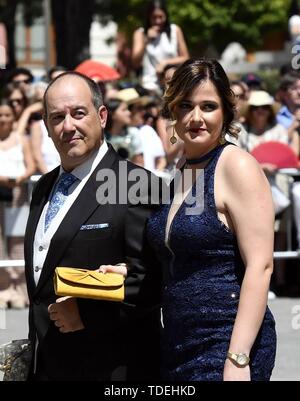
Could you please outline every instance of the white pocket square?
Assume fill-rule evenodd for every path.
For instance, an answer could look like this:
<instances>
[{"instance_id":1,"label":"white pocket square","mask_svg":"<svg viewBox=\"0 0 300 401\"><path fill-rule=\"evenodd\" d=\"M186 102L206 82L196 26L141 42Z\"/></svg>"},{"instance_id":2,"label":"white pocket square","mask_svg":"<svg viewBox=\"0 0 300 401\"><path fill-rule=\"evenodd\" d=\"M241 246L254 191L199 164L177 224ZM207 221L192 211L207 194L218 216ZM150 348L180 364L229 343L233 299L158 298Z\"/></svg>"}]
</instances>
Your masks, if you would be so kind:
<instances>
[{"instance_id":1,"label":"white pocket square","mask_svg":"<svg viewBox=\"0 0 300 401\"><path fill-rule=\"evenodd\" d=\"M82 225L80 228L81 232L83 230L93 230L105 228L109 227L109 224L107 223L102 223L100 224L96 224Z\"/></svg>"}]
</instances>

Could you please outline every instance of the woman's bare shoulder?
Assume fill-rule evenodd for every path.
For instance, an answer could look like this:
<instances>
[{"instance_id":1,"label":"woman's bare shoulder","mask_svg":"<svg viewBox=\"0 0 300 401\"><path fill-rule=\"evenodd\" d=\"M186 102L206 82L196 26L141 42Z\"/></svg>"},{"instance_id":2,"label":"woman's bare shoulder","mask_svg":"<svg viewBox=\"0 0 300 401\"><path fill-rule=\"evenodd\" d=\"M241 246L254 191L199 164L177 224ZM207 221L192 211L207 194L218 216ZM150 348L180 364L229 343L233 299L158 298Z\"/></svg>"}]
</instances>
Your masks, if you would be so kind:
<instances>
[{"instance_id":1,"label":"woman's bare shoulder","mask_svg":"<svg viewBox=\"0 0 300 401\"><path fill-rule=\"evenodd\" d=\"M255 158L250 154L246 151L238 147L239 146L229 145L224 150L220 158L220 167L222 171L224 176L237 183L240 181L250 180L254 179L255 181L258 177L262 177L265 181L265 176L259 164Z\"/></svg>"},{"instance_id":2,"label":"woman's bare shoulder","mask_svg":"<svg viewBox=\"0 0 300 401\"><path fill-rule=\"evenodd\" d=\"M255 158L248 152L235 145L228 145L224 150L222 153L221 157L228 168L233 167L238 167L242 168L251 166L255 166L259 167L259 164Z\"/></svg>"}]
</instances>

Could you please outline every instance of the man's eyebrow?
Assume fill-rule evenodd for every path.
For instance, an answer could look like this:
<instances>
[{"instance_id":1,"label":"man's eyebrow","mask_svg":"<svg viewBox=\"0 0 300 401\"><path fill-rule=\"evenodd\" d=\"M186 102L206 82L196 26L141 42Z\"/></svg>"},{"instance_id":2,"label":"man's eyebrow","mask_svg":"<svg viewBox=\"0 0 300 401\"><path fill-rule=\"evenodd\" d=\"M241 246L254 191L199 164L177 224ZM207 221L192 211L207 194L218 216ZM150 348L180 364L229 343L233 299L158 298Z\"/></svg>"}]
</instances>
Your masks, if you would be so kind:
<instances>
[{"instance_id":1,"label":"man's eyebrow","mask_svg":"<svg viewBox=\"0 0 300 401\"><path fill-rule=\"evenodd\" d=\"M69 107L72 109L76 109L74 110L81 109L88 109L88 107L82 104L78 104L80 105L76 105Z\"/></svg>"},{"instance_id":2,"label":"man's eyebrow","mask_svg":"<svg viewBox=\"0 0 300 401\"><path fill-rule=\"evenodd\" d=\"M71 106L68 108L72 111L81 109L88 110L88 109L89 108L84 105L73 105L75 106ZM57 115L65 113L65 110L61 109L62 110L56 109L52 111L49 114L49 116Z\"/></svg>"},{"instance_id":3,"label":"man's eyebrow","mask_svg":"<svg viewBox=\"0 0 300 401\"><path fill-rule=\"evenodd\" d=\"M63 110L55 110L49 113L49 117L50 117L64 113L63 112Z\"/></svg>"}]
</instances>

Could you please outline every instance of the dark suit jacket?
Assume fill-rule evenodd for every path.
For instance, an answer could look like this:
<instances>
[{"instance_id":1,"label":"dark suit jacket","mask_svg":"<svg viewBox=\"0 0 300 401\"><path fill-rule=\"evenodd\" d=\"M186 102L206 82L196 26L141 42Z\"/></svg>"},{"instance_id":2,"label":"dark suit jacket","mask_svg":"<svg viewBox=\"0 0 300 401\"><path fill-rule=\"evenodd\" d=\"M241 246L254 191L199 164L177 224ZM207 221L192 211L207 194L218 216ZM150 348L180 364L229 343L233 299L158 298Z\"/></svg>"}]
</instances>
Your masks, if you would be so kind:
<instances>
[{"instance_id":1,"label":"dark suit jacket","mask_svg":"<svg viewBox=\"0 0 300 401\"><path fill-rule=\"evenodd\" d=\"M35 232L41 213L58 175L59 167L41 178L34 189L25 238L25 270L30 301L29 322L29 337L34 345L37 336L39 340L38 361L40 376L53 380L109 380L113 379L140 380L154 379L158 376L160 319L159 305L160 289L160 265L148 249L145 239L145 225L150 214L157 205L147 205L129 203L100 205L96 199L96 192L100 184L96 179L97 172L104 168L111 168L118 178L119 174L118 169L120 158L111 146L91 176L65 217L52 239L37 287L34 282L33 271L33 244ZM125 299L123 303L110 302L87 299L77 299L80 313L85 329L70 333L62 334L50 319L47 309L50 304L55 302L57 297L54 292L53 279L55 266L65 266L95 269L102 264L114 264L125 261L129 264L128 276L125 281ZM80 230L81 225L107 223L109 227L96 230ZM124 177L132 170L140 167L126 161L127 172ZM119 185L118 180L107 191L116 190L118 195ZM149 187L144 185L144 196L148 197ZM129 190L134 183L128 182Z\"/></svg>"}]
</instances>

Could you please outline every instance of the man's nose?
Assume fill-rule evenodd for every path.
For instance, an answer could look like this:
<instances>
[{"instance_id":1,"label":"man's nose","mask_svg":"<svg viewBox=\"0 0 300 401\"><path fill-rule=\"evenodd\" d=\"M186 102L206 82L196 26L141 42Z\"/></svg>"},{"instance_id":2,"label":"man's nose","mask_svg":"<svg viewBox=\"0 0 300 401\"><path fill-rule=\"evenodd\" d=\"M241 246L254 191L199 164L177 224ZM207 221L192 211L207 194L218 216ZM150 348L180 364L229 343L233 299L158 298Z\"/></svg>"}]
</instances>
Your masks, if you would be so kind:
<instances>
[{"instance_id":1,"label":"man's nose","mask_svg":"<svg viewBox=\"0 0 300 401\"><path fill-rule=\"evenodd\" d=\"M76 128L74 124L72 116L71 117L68 113L65 117L63 125L63 128L65 132L71 132L75 130L76 130Z\"/></svg>"}]
</instances>

